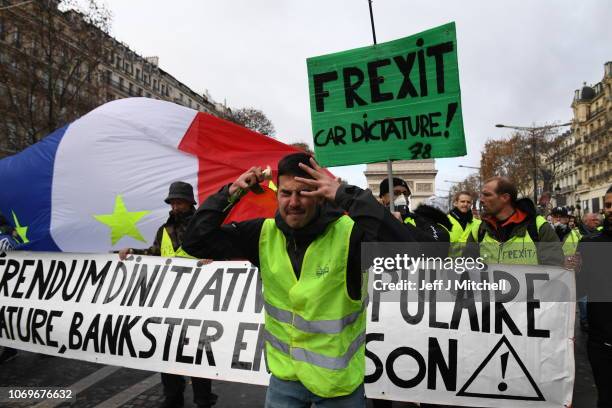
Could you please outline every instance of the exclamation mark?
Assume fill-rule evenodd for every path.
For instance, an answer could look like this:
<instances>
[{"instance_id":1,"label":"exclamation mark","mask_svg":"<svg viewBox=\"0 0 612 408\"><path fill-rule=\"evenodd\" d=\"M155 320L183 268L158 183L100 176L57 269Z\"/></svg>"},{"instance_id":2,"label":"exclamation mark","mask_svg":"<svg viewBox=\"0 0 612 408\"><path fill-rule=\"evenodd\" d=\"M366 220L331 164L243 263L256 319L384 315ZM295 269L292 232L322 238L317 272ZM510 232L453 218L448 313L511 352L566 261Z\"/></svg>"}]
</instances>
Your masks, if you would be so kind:
<instances>
[{"instance_id":1,"label":"exclamation mark","mask_svg":"<svg viewBox=\"0 0 612 408\"><path fill-rule=\"evenodd\" d=\"M506 354L501 355L502 375L502 379L505 379L505 377L507 365L508 360L509 352L504 353ZM502 381L498 386L499 391L506 391L508 387L506 383Z\"/></svg>"},{"instance_id":2,"label":"exclamation mark","mask_svg":"<svg viewBox=\"0 0 612 408\"><path fill-rule=\"evenodd\" d=\"M447 139L449 137L449 133L448 129L452 121L456 112L458 107L458 103L450 103L448 105L446 121L446 128L447 130L444 131L444 135Z\"/></svg>"}]
</instances>

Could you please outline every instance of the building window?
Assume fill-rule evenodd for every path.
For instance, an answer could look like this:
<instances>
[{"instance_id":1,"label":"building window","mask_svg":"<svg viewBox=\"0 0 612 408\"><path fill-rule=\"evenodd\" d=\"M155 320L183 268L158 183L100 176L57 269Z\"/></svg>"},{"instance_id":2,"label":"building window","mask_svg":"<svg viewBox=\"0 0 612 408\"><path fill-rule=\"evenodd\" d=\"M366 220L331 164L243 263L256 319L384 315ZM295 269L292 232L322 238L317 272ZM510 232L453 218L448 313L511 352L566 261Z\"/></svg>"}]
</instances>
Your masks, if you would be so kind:
<instances>
[{"instance_id":1,"label":"building window","mask_svg":"<svg viewBox=\"0 0 612 408\"><path fill-rule=\"evenodd\" d=\"M138 96L142 96L143 94L143 89L139 87L138 90Z\"/></svg>"},{"instance_id":2,"label":"building window","mask_svg":"<svg viewBox=\"0 0 612 408\"><path fill-rule=\"evenodd\" d=\"M141 74L140 68L139 70L137 67L136 72L136 79L139 80L140 80Z\"/></svg>"}]
</instances>

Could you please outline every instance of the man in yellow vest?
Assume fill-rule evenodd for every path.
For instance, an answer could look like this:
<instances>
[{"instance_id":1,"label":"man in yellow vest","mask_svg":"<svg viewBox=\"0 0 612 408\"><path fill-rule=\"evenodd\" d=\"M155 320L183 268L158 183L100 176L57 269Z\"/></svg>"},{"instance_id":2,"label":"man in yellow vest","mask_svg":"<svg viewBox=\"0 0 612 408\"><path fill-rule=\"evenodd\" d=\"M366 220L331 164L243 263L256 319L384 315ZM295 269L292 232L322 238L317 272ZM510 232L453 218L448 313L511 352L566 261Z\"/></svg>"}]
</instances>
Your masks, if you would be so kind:
<instances>
[{"instance_id":1,"label":"man in yellow vest","mask_svg":"<svg viewBox=\"0 0 612 408\"><path fill-rule=\"evenodd\" d=\"M119 251L119 256L123 261L130 254L171 257L178 256L177 251L182 243L187 226L195 211L195 202L193 188L189 183L178 181L170 184L169 193L164 202L170 205L171 209L168 219L157 231L153 245L145 249L125 248ZM185 386L185 380L183 376L164 373L161 373L165 399L161 408L179 408L183 406L184 402L183 394ZM211 380L206 378L191 377L194 397L194 402L198 408L206 408L211 407L216 403L217 397L212 391L212 385Z\"/></svg>"},{"instance_id":2,"label":"man in yellow vest","mask_svg":"<svg viewBox=\"0 0 612 408\"><path fill-rule=\"evenodd\" d=\"M474 256L472 243L478 243L480 256L488 263L542 265L564 265L564 259L559 239L552 226L547 222L545 218L537 214L535 206L531 200L527 198L517 199L518 193L516 187L508 178L496 176L489 179L483 185L480 197L484 212L481 225L473 230L467 241L468 248L464 251L465 255Z\"/></svg>"},{"instance_id":3,"label":"man in yellow vest","mask_svg":"<svg viewBox=\"0 0 612 408\"><path fill-rule=\"evenodd\" d=\"M464 190L455 194L453 203L453 207L449 213L448 218L452 225L450 232L450 241L451 243L450 256L460 256L467 240L473 229L478 229L481 221L473 217L472 208L473 200L470 192Z\"/></svg>"},{"instance_id":4,"label":"man in yellow vest","mask_svg":"<svg viewBox=\"0 0 612 408\"><path fill-rule=\"evenodd\" d=\"M266 408L318 406L332 408L364 408L365 342L367 296L367 276L362 273L360 262L361 242L378 240L387 222L403 227L373 196L370 191L346 184L341 184L305 153L295 153L284 157L278 162L277 194L278 210L275 218L262 218L221 225L240 193L263 181L262 168L253 167L205 201L192 218L182 248L191 255L201 258L225 259L246 258L259 268L265 304L265 330L267 367L272 373L266 399Z\"/></svg>"}]
</instances>

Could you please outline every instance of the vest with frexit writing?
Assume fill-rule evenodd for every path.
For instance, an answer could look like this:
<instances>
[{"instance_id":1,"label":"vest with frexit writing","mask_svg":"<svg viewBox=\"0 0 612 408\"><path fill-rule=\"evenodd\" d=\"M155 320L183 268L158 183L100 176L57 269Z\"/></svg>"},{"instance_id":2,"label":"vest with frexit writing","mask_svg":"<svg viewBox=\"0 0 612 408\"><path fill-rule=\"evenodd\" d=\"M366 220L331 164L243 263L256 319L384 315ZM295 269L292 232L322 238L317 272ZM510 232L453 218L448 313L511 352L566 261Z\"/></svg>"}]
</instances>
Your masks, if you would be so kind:
<instances>
[{"instance_id":1,"label":"vest with frexit writing","mask_svg":"<svg viewBox=\"0 0 612 408\"><path fill-rule=\"evenodd\" d=\"M352 300L348 294L346 280L350 236L354 223L346 214L328 225L325 231L310 244L305 252L299 279L295 275L286 247L286 238L276 225L274 219L266 219L262 227L259 243L260 273L263 283L263 295L265 303L265 332L267 365L273 375L280 379L299 381L309 390L320 397L331 398L350 394L364 381L365 369L365 339L367 298L366 294L367 276L362 276L362 300Z\"/></svg>"},{"instance_id":2,"label":"vest with frexit writing","mask_svg":"<svg viewBox=\"0 0 612 408\"><path fill-rule=\"evenodd\" d=\"M537 247L528 230L528 227L524 228L523 235L517 235L513 236L505 242L499 242L485 230L484 236L480 240L479 234L479 230L485 226L471 230L476 243L480 241L480 255L486 263L511 264L538 265ZM547 222L545 218L541 216L536 216L535 223L537 233L543 225Z\"/></svg>"}]
</instances>

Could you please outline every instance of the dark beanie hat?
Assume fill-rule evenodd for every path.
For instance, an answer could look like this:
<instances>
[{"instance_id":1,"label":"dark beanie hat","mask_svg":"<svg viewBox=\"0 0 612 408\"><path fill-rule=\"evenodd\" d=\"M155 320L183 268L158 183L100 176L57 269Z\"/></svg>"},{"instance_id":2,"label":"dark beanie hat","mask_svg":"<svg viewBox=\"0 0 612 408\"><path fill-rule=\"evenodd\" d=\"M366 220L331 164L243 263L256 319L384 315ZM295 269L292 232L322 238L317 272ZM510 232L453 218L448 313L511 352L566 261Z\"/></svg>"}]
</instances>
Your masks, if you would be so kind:
<instances>
[{"instance_id":1,"label":"dark beanie hat","mask_svg":"<svg viewBox=\"0 0 612 408\"><path fill-rule=\"evenodd\" d=\"M379 186L379 197L381 197L388 193L389 193L389 187L388 178L382 181ZM393 187L397 186L401 186L406 188L408 191L408 195L411 195L411 191L407 183L402 179L394 177L393 180Z\"/></svg>"},{"instance_id":2,"label":"dark beanie hat","mask_svg":"<svg viewBox=\"0 0 612 408\"><path fill-rule=\"evenodd\" d=\"M193 205L197 204L194 199L193 187L188 183L180 181L176 181L170 185L168 197L164 201L168 204L170 204L170 200L175 199L182 199L188 201Z\"/></svg>"}]
</instances>

